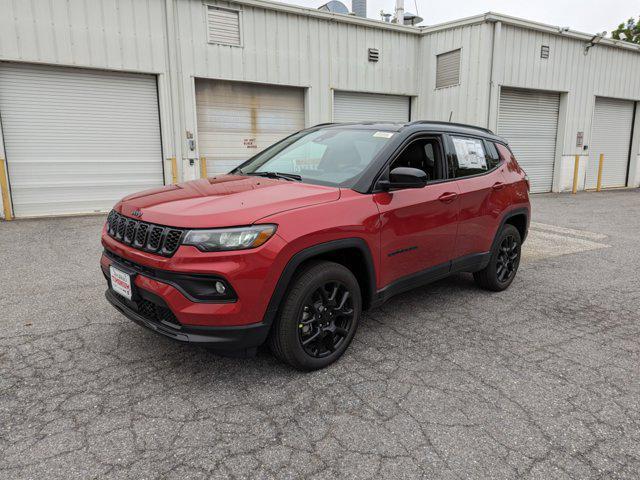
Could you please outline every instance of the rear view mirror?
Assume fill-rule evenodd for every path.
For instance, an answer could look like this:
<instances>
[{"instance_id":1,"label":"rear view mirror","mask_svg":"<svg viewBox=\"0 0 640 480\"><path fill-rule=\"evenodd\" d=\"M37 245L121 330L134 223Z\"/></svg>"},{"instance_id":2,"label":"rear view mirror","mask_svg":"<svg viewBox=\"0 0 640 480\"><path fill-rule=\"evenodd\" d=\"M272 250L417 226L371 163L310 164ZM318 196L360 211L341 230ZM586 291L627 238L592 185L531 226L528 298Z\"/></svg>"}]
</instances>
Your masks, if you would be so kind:
<instances>
[{"instance_id":1,"label":"rear view mirror","mask_svg":"<svg viewBox=\"0 0 640 480\"><path fill-rule=\"evenodd\" d=\"M382 180L378 182L379 187L385 190L412 188L423 188L427 183L427 174L422 170L409 167L397 167L390 171L389 176L389 180Z\"/></svg>"}]
</instances>

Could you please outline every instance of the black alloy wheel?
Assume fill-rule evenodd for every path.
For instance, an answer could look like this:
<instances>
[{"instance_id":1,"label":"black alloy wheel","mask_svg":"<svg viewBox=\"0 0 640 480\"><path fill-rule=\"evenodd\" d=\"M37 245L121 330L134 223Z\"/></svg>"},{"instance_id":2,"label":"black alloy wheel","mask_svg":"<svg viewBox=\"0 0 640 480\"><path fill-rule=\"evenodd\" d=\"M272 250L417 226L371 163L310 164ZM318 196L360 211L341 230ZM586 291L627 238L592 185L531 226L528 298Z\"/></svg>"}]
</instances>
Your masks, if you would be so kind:
<instances>
[{"instance_id":1,"label":"black alloy wheel","mask_svg":"<svg viewBox=\"0 0 640 480\"><path fill-rule=\"evenodd\" d=\"M506 224L502 228L496 237L488 264L484 269L473 273L474 278L477 284L484 289L494 291L502 291L508 288L515 278L520 263L521 255L521 237L519 231L514 225Z\"/></svg>"},{"instance_id":2,"label":"black alloy wheel","mask_svg":"<svg viewBox=\"0 0 640 480\"><path fill-rule=\"evenodd\" d=\"M507 235L501 242L497 260L496 273L497 280L502 283L504 283L511 279L515 274L518 266L520 255L520 245L513 235Z\"/></svg>"},{"instance_id":3,"label":"black alloy wheel","mask_svg":"<svg viewBox=\"0 0 640 480\"><path fill-rule=\"evenodd\" d=\"M271 350L276 357L300 370L315 370L326 367L337 360L345 351L354 337L362 311L362 300L360 286L352 271L342 264L328 261L313 261L303 266L292 280L279 311L279 315L271 329L268 341Z\"/></svg>"},{"instance_id":4,"label":"black alloy wheel","mask_svg":"<svg viewBox=\"0 0 640 480\"><path fill-rule=\"evenodd\" d=\"M353 323L354 313L352 295L347 286L337 281L330 281L320 286L307 297L300 313L298 328L298 336L301 346L308 355L315 358L323 358L335 352L345 340L350 332Z\"/></svg>"}]
</instances>

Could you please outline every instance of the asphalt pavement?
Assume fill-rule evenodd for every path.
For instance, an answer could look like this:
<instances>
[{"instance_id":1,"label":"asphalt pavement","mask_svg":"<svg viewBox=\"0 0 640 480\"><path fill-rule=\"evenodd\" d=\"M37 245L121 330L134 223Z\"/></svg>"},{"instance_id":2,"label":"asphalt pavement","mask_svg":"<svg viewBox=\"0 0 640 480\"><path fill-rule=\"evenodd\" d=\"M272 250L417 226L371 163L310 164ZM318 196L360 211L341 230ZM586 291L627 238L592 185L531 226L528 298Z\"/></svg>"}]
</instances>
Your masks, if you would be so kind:
<instances>
[{"instance_id":1,"label":"asphalt pavement","mask_svg":"<svg viewBox=\"0 0 640 480\"><path fill-rule=\"evenodd\" d=\"M104 300L105 283L98 265L101 248L99 238L104 216L12 221L0 225L0 479L167 478L479 478L640 478L640 190L623 190L598 193L534 195L534 221L518 276L509 290L498 294L478 290L469 275L459 275L402 295L365 315L351 347L338 363L322 371L302 374L276 361L265 349L252 359L222 358L204 349L178 344L137 327Z\"/></svg>"}]
</instances>

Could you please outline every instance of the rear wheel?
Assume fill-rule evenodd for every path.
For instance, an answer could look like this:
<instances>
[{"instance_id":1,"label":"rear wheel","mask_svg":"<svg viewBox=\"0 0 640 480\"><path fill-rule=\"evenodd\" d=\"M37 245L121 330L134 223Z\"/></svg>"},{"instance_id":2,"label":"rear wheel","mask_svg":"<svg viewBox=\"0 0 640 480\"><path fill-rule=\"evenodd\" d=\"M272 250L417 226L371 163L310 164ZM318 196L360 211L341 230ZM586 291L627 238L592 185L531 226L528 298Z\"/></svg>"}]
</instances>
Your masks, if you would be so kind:
<instances>
[{"instance_id":1,"label":"rear wheel","mask_svg":"<svg viewBox=\"0 0 640 480\"><path fill-rule=\"evenodd\" d=\"M269 340L270 349L280 359L301 370L313 370L322 368L336 361L344 352L353 338L360 318L362 307L361 294L358 282L350 270L337 263L323 261L310 264L295 277L285 298L280 315L272 329Z\"/></svg>"},{"instance_id":2,"label":"rear wheel","mask_svg":"<svg viewBox=\"0 0 640 480\"><path fill-rule=\"evenodd\" d=\"M493 291L502 291L509 287L515 277L519 266L521 254L521 239L519 231L513 225L507 224L501 230L496 240L489 263L486 268L473 274L475 280L478 285L485 289Z\"/></svg>"}]
</instances>

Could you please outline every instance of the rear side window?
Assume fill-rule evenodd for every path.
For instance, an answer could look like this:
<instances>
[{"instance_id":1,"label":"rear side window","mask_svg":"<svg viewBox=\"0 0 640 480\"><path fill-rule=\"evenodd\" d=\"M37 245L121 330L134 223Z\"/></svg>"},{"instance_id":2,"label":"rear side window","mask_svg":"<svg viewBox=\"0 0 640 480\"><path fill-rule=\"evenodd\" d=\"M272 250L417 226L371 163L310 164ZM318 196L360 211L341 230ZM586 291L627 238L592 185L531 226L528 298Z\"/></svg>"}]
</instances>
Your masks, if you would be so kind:
<instances>
[{"instance_id":1,"label":"rear side window","mask_svg":"<svg viewBox=\"0 0 640 480\"><path fill-rule=\"evenodd\" d=\"M481 173L487 172L489 169L486 157L484 142L479 139L468 137L459 137L453 136L451 137L455 151L456 157L454 164L454 175L456 178L474 175Z\"/></svg>"},{"instance_id":2,"label":"rear side window","mask_svg":"<svg viewBox=\"0 0 640 480\"><path fill-rule=\"evenodd\" d=\"M455 153L455 160L450 167L452 177L457 178L481 174L485 173L497 167L500 162L500 158L498 153L494 144L477 138L453 136L451 138Z\"/></svg>"},{"instance_id":3,"label":"rear side window","mask_svg":"<svg viewBox=\"0 0 640 480\"><path fill-rule=\"evenodd\" d=\"M490 170L498 166L500 162L500 157L495 144L492 142L486 141L485 144L487 147L487 159L488 165Z\"/></svg>"}]
</instances>

